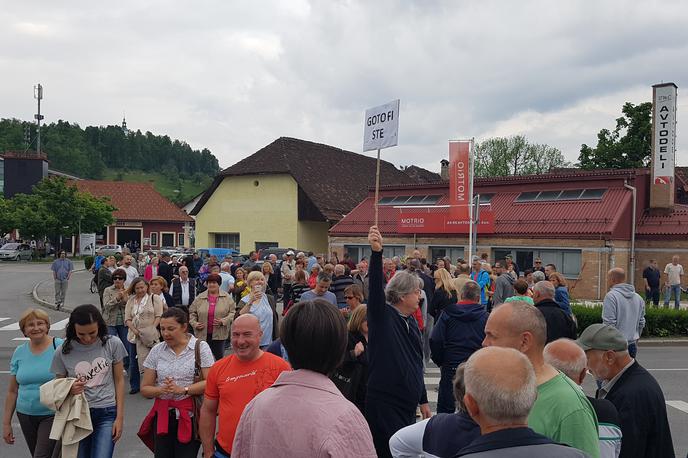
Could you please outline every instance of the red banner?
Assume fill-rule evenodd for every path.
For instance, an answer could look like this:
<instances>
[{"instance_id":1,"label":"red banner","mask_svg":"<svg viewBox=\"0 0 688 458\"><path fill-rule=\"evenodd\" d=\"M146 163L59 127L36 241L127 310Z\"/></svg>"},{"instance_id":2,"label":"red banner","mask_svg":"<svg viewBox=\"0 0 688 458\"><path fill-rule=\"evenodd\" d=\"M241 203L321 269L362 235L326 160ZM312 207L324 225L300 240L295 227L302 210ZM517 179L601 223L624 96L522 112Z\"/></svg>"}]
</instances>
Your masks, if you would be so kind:
<instances>
[{"instance_id":1,"label":"red banner","mask_svg":"<svg viewBox=\"0 0 688 458\"><path fill-rule=\"evenodd\" d=\"M434 209L424 210L400 209L397 233L413 233L417 234L432 233L445 233L468 234L469 230L469 223L468 218L464 219L459 219L455 218L448 212L449 208L438 208ZM477 234L493 234L495 231L495 224L494 213L490 210L480 209L480 220L477 224Z\"/></svg>"},{"instance_id":2,"label":"red banner","mask_svg":"<svg viewBox=\"0 0 688 458\"><path fill-rule=\"evenodd\" d=\"M465 220L467 225L469 219L470 189L471 176L470 169L470 141L455 141L449 143L449 202L450 206L449 213L453 218L460 220Z\"/></svg>"}]
</instances>

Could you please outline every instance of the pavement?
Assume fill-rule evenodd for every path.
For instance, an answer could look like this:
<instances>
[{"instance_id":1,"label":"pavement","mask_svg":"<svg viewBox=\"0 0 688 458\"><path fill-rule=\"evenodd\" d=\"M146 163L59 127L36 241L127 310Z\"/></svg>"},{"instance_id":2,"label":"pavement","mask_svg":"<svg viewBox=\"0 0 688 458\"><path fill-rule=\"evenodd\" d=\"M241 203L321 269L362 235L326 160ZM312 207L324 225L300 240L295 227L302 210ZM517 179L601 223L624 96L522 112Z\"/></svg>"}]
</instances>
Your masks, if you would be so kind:
<instances>
[{"instance_id":1,"label":"pavement","mask_svg":"<svg viewBox=\"0 0 688 458\"><path fill-rule=\"evenodd\" d=\"M52 322L51 334L62 337L67 321L67 312L51 309L54 294L49 264L21 262L17 263L0 263L0 342L0 393L6 393L9 377L9 361L15 348L25 341L18 328L18 319L26 308L44 304ZM658 380L667 401L667 411L677 456L685 456L688 451L688 385L685 380L688 373L688 357L684 345L688 343L688 339L649 339L640 342L638 360ZM131 458L150 457L151 453L136 436L139 425L152 404L152 400L145 399L140 395L127 395L125 401L125 418L123 439L116 445L114 456ZM98 296L89 292L90 272L82 271L73 274L67 293L65 310L86 303L98 304ZM13 419L13 428L16 439L15 445L11 446L0 441L0 457L30 457L15 415ZM425 380L432 411L435 411L440 373L438 368L430 366L426 369ZM588 395L594 395L595 386L590 378L584 384L584 389Z\"/></svg>"}]
</instances>

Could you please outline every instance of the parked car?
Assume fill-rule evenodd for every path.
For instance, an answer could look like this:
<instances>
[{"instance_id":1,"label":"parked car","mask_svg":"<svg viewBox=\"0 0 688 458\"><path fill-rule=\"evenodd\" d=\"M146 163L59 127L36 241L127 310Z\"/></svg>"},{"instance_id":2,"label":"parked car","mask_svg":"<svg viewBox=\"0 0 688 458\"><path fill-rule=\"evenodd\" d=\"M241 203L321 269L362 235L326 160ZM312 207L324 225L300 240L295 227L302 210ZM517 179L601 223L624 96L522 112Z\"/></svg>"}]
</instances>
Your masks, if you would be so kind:
<instances>
[{"instance_id":1,"label":"parked car","mask_svg":"<svg viewBox=\"0 0 688 458\"><path fill-rule=\"evenodd\" d=\"M113 256L117 254L121 255L122 253L122 246L120 245L105 245L101 247L100 252L103 256Z\"/></svg>"},{"instance_id":2,"label":"parked car","mask_svg":"<svg viewBox=\"0 0 688 458\"><path fill-rule=\"evenodd\" d=\"M202 248L197 250L201 258L205 260L208 256L215 255L220 262L226 255L236 256L240 253L236 250L224 248Z\"/></svg>"},{"instance_id":3,"label":"parked car","mask_svg":"<svg viewBox=\"0 0 688 458\"><path fill-rule=\"evenodd\" d=\"M0 248L0 260L10 260L19 261L20 259L31 260L33 256L33 252L29 244L19 243L14 242L12 243L7 243Z\"/></svg>"}]
</instances>

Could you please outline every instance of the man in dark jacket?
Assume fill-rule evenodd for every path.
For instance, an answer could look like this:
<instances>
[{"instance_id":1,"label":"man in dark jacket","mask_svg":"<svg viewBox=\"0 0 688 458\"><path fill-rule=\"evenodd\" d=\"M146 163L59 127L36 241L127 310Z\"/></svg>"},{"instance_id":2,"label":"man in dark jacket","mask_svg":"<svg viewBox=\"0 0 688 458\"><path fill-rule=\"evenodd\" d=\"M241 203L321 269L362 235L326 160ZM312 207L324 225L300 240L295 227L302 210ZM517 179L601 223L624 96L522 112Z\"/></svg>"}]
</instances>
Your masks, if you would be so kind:
<instances>
[{"instance_id":1,"label":"man in dark jacket","mask_svg":"<svg viewBox=\"0 0 688 458\"><path fill-rule=\"evenodd\" d=\"M169 264L170 260L170 255L166 252L162 252L161 259L158 268L158 275L162 277L167 281L167 285L171 285L173 276L172 271L172 266Z\"/></svg>"},{"instance_id":2,"label":"man in dark jacket","mask_svg":"<svg viewBox=\"0 0 688 458\"><path fill-rule=\"evenodd\" d=\"M621 332L612 326L596 323L586 328L577 341L586 354L588 366L595 377L604 382L595 397L609 400L614 404L619 412L623 436L619 458L670 458L675 456L669 423L667 417L665 399L661 388L653 376L628 354L627 340Z\"/></svg>"},{"instance_id":3,"label":"man in dark jacket","mask_svg":"<svg viewBox=\"0 0 688 458\"><path fill-rule=\"evenodd\" d=\"M501 304L508 298L514 295L514 290L513 285L516 280L509 272L507 272L502 261L495 262L495 266L494 272L497 276L495 283L495 288L493 296L493 306Z\"/></svg>"},{"instance_id":4,"label":"man in dark jacket","mask_svg":"<svg viewBox=\"0 0 688 458\"><path fill-rule=\"evenodd\" d=\"M111 268L115 265L115 257L108 257L103 260L97 272L97 287L100 299L101 309L102 311L103 303L103 296L104 290L108 287L113 285L112 274Z\"/></svg>"},{"instance_id":5,"label":"man in dark jacket","mask_svg":"<svg viewBox=\"0 0 688 458\"><path fill-rule=\"evenodd\" d=\"M368 237L372 251L369 270L369 295L367 311L369 334L368 355L370 367L366 399L365 415L370 427L378 457L391 457L388 440L396 431L415 422L416 409L419 405L424 419L431 416L423 376L423 358L421 334L413 314L419 308L421 282L415 275L402 271L398 272L389 282L385 291L382 267L382 237L377 227L372 226Z\"/></svg>"},{"instance_id":6,"label":"man in dark jacket","mask_svg":"<svg viewBox=\"0 0 688 458\"><path fill-rule=\"evenodd\" d=\"M573 340L562 338L547 344L544 349L543 354L545 362L563 373L581 387L588 372L586 355L580 346ZM592 405L598 420L599 445L601 458L618 458L621 448L622 438L621 423L617 409L609 400L586 396Z\"/></svg>"},{"instance_id":7,"label":"man in dark jacket","mask_svg":"<svg viewBox=\"0 0 688 458\"><path fill-rule=\"evenodd\" d=\"M441 377L439 387L437 413L451 413L455 412L456 400L453 394L452 383L457 366L468 359L472 353L481 348L485 335L484 328L489 314L480 303L480 286L472 281L468 281L463 288L459 303L446 306L435 325L430 338L431 358L441 369Z\"/></svg>"},{"instance_id":8,"label":"man in dark jacket","mask_svg":"<svg viewBox=\"0 0 688 458\"><path fill-rule=\"evenodd\" d=\"M555 289L552 283L548 281L542 281L535 284L533 288L533 300L536 306L544 316L547 324L547 343L548 343L563 337L571 339L576 339L576 326L572 319L554 300Z\"/></svg>"}]
</instances>

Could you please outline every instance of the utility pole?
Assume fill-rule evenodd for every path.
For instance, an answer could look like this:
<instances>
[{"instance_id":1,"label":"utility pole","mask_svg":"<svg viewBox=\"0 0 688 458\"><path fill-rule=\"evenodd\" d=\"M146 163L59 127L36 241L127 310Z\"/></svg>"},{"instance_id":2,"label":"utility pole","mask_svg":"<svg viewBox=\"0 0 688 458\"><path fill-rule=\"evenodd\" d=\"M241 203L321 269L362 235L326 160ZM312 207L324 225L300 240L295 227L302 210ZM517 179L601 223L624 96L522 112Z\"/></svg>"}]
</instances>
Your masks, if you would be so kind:
<instances>
[{"instance_id":1,"label":"utility pole","mask_svg":"<svg viewBox=\"0 0 688 458\"><path fill-rule=\"evenodd\" d=\"M33 116L37 122L37 152L40 157L41 151L41 139L40 132L41 120L45 117L42 116L40 111L41 101L43 97L43 90L42 86L39 82L38 84L34 86L34 98L37 99L37 114Z\"/></svg>"}]
</instances>

